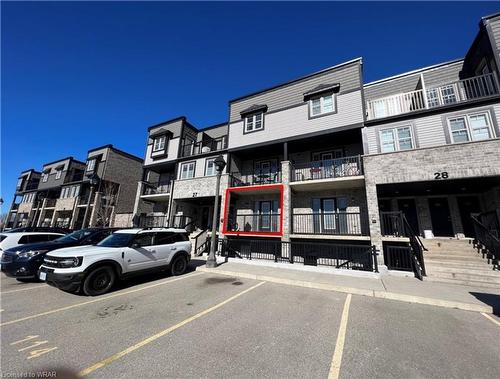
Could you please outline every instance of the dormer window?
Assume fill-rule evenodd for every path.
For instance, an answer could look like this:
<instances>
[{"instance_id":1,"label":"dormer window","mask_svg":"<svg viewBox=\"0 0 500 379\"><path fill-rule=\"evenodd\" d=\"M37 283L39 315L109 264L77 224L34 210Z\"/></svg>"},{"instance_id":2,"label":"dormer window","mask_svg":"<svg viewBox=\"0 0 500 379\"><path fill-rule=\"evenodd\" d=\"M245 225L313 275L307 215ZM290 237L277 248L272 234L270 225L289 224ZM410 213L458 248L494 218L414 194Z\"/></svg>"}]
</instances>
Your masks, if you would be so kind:
<instances>
[{"instance_id":1,"label":"dormer window","mask_svg":"<svg viewBox=\"0 0 500 379\"><path fill-rule=\"evenodd\" d=\"M257 131L263 129L263 112L259 112L259 113L252 114L245 116L245 132L250 132Z\"/></svg>"},{"instance_id":2,"label":"dormer window","mask_svg":"<svg viewBox=\"0 0 500 379\"><path fill-rule=\"evenodd\" d=\"M48 181L49 173L48 171L44 171L42 174L42 182L44 182L44 183Z\"/></svg>"},{"instance_id":3,"label":"dormer window","mask_svg":"<svg viewBox=\"0 0 500 379\"><path fill-rule=\"evenodd\" d=\"M90 172L94 171L96 162L96 159L91 159L87 161L87 170L85 171Z\"/></svg>"},{"instance_id":4,"label":"dormer window","mask_svg":"<svg viewBox=\"0 0 500 379\"><path fill-rule=\"evenodd\" d=\"M24 178L19 178L17 183L16 187L18 190L21 189L23 184Z\"/></svg>"},{"instance_id":5,"label":"dormer window","mask_svg":"<svg viewBox=\"0 0 500 379\"><path fill-rule=\"evenodd\" d=\"M162 136L161 136L154 138L153 145L153 152L162 151L165 149L166 136L164 135Z\"/></svg>"},{"instance_id":6,"label":"dormer window","mask_svg":"<svg viewBox=\"0 0 500 379\"><path fill-rule=\"evenodd\" d=\"M333 94L330 94L322 96L311 98L309 103L310 105L310 113L312 117L326 114L331 113L335 111L335 99Z\"/></svg>"},{"instance_id":7,"label":"dormer window","mask_svg":"<svg viewBox=\"0 0 500 379\"><path fill-rule=\"evenodd\" d=\"M61 169L57 169L56 172L55 178L56 180L61 178L62 172L62 167Z\"/></svg>"}]
</instances>

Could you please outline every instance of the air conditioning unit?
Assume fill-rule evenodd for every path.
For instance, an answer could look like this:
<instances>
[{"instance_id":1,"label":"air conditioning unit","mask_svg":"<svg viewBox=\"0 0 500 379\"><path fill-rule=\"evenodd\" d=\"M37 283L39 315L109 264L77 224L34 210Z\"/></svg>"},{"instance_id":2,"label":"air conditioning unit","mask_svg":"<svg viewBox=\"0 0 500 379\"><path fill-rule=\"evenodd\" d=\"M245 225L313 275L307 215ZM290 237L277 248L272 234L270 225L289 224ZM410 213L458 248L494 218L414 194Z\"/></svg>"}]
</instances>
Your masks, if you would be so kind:
<instances>
[{"instance_id":1,"label":"air conditioning unit","mask_svg":"<svg viewBox=\"0 0 500 379\"><path fill-rule=\"evenodd\" d=\"M201 151L203 152L201 153L209 153L211 150L209 146L206 146L202 147Z\"/></svg>"}]
</instances>

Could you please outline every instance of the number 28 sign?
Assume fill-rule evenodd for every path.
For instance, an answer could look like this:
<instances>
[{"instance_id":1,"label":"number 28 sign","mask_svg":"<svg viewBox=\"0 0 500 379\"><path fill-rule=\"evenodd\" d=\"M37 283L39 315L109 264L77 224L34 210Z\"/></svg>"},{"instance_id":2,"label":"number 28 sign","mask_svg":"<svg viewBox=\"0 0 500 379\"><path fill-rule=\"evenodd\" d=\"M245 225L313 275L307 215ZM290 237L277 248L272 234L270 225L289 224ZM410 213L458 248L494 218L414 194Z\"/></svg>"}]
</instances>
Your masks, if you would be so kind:
<instances>
[{"instance_id":1,"label":"number 28 sign","mask_svg":"<svg viewBox=\"0 0 500 379\"><path fill-rule=\"evenodd\" d=\"M444 171L442 172L435 172L434 175L434 179L438 180L443 179L448 179L449 177L448 172Z\"/></svg>"}]
</instances>

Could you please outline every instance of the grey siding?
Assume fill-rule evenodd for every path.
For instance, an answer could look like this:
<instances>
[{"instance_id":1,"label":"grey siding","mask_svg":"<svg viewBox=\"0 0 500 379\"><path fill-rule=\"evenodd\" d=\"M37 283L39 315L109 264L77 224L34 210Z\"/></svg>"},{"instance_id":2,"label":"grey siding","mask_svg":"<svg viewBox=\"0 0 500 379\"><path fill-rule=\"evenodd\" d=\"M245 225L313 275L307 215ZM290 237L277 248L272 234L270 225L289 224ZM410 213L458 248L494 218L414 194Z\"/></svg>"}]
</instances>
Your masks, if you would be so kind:
<instances>
[{"instance_id":1,"label":"grey siding","mask_svg":"<svg viewBox=\"0 0 500 379\"><path fill-rule=\"evenodd\" d=\"M459 80L459 74L462 69L463 65L463 61L459 61L449 65L443 66L423 72L424 80L425 84L427 88L434 87L444 84L454 82Z\"/></svg>"},{"instance_id":2,"label":"grey siding","mask_svg":"<svg viewBox=\"0 0 500 379\"><path fill-rule=\"evenodd\" d=\"M319 85L324 84L340 83L340 92L347 92L361 88L360 66L361 62L358 60L344 66L338 67L298 81L288 84L232 102L230 105L230 122L235 122L241 120L240 112L255 104L266 104L269 112L304 103L303 94Z\"/></svg>"},{"instance_id":3,"label":"grey siding","mask_svg":"<svg viewBox=\"0 0 500 379\"><path fill-rule=\"evenodd\" d=\"M38 189L46 189L60 186L68 180L67 176L71 174L71 170L76 169L74 168L83 170L86 166L78 162L73 161L69 159L64 160L52 163L49 165L44 165L42 171L50 170L49 177L47 182L40 181ZM60 178L56 180L56 172L55 168L61 165L65 165L62 169L63 171Z\"/></svg>"},{"instance_id":4,"label":"grey siding","mask_svg":"<svg viewBox=\"0 0 500 379\"><path fill-rule=\"evenodd\" d=\"M232 123L229 127L229 148L237 148L260 143L268 143L274 140L280 140L286 138L297 138L303 135L314 133L326 133L329 131L333 132L337 129L347 126L354 126L363 122L363 109L361 91L354 91L346 94L337 96L337 112L320 117L309 119L309 113L308 104L303 102L302 105L281 111L264 115L264 129L253 133L244 134L243 129L243 121Z\"/></svg>"},{"instance_id":5,"label":"grey siding","mask_svg":"<svg viewBox=\"0 0 500 379\"><path fill-rule=\"evenodd\" d=\"M496 137L500 137L498 130L498 122L500 115L500 104L496 104L492 106L480 107L475 107L459 111L436 114L411 120L401 121L382 124L384 125L365 127L366 144L368 149L364 154L376 154L380 152L380 143L378 135L379 131L383 129L408 125L412 126L414 134L414 143L416 148L422 148L443 145L447 144L446 130L447 126L446 119L453 116L481 111L489 110L494 126Z\"/></svg>"},{"instance_id":6,"label":"grey siding","mask_svg":"<svg viewBox=\"0 0 500 379\"><path fill-rule=\"evenodd\" d=\"M500 15L496 16L489 19L488 22L491 28L492 35L495 41L496 49L500 51Z\"/></svg>"},{"instance_id":7,"label":"grey siding","mask_svg":"<svg viewBox=\"0 0 500 379\"><path fill-rule=\"evenodd\" d=\"M182 131L183 119L179 119L172 122L167 123L159 125L153 128L149 131L149 134L155 134L161 131L169 131L173 134L173 138L180 137ZM151 141L147 141L152 143L152 138Z\"/></svg>"},{"instance_id":8,"label":"grey siding","mask_svg":"<svg viewBox=\"0 0 500 379\"><path fill-rule=\"evenodd\" d=\"M412 91L417 90L419 85L420 79L420 73L416 73L402 77L377 83L364 86L364 94L366 100L371 100L388 96L400 93Z\"/></svg>"}]
</instances>

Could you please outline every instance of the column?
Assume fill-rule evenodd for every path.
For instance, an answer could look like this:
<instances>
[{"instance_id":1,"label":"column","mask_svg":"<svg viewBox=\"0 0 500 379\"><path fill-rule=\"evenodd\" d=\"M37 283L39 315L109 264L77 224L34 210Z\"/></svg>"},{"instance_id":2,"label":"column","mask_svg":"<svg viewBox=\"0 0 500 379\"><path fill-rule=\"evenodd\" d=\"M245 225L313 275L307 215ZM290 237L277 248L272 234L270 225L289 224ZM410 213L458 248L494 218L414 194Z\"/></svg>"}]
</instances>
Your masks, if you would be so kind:
<instances>
[{"instance_id":1,"label":"column","mask_svg":"<svg viewBox=\"0 0 500 379\"><path fill-rule=\"evenodd\" d=\"M377 256L378 268L380 273L383 273L387 271L387 268L384 261L383 250L382 237L378 204L378 198L377 193L376 184L366 179L365 177L366 194L367 200L368 218L371 242L372 245L375 245L378 254Z\"/></svg>"},{"instance_id":2,"label":"column","mask_svg":"<svg viewBox=\"0 0 500 379\"><path fill-rule=\"evenodd\" d=\"M283 202L281 208L282 215L283 219L282 242L286 242L281 245L282 252L282 256L291 258L291 248L289 243L290 241L290 236L292 233L292 204L290 183L291 179L291 165L290 161L282 161L281 164L282 179L283 189Z\"/></svg>"},{"instance_id":3,"label":"column","mask_svg":"<svg viewBox=\"0 0 500 379\"><path fill-rule=\"evenodd\" d=\"M99 213L99 210L101 205L101 201L102 193L100 192L95 192L95 197L91 213L89 222L88 227L93 227L96 225Z\"/></svg>"},{"instance_id":4,"label":"column","mask_svg":"<svg viewBox=\"0 0 500 379\"><path fill-rule=\"evenodd\" d=\"M40 209L38 221L36 225L36 226L40 227L42 223L45 216L45 208L47 200L47 198L44 198L42 204L41 211Z\"/></svg>"},{"instance_id":5,"label":"column","mask_svg":"<svg viewBox=\"0 0 500 379\"><path fill-rule=\"evenodd\" d=\"M70 229L74 229L75 224L78 216L78 205L80 198L80 196L77 196L74 202L72 214L69 227Z\"/></svg>"}]
</instances>

